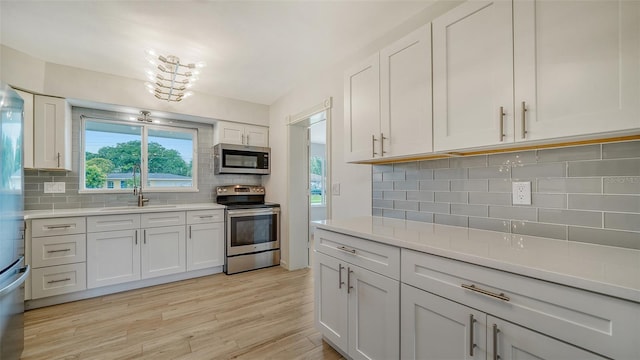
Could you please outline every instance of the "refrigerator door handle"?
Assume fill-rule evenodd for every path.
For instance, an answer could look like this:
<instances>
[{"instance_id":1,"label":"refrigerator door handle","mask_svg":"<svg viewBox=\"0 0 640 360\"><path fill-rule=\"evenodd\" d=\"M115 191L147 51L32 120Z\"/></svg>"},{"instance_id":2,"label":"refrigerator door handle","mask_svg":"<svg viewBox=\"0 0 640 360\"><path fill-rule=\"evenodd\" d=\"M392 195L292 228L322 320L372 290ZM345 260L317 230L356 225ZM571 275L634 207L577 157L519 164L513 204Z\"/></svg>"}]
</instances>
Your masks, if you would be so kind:
<instances>
[{"instance_id":1,"label":"refrigerator door handle","mask_svg":"<svg viewBox=\"0 0 640 360\"><path fill-rule=\"evenodd\" d=\"M25 281L28 276L30 272L30 266L28 265L24 267L17 271L17 273L22 273L22 275L4 288L0 289L0 297L1 297L11 292L18 287Z\"/></svg>"}]
</instances>

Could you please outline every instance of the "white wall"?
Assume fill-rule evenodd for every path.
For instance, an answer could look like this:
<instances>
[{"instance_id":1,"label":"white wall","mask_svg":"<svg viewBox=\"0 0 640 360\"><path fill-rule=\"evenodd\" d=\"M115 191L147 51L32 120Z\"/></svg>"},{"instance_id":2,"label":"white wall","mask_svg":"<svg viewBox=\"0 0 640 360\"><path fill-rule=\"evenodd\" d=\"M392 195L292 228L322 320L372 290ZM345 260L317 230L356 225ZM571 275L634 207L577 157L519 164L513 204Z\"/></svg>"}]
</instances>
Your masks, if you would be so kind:
<instances>
[{"instance_id":1,"label":"white wall","mask_svg":"<svg viewBox=\"0 0 640 360\"><path fill-rule=\"evenodd\" d=\"M0 46L1 70L0 74L2 81L16 87L38 93L105 104L110 104L141 109L166 112L220 120L224 120L261 125L269 125L269 107L265 105L221 97L195 92L194 96L179 103L160 101L147 92L143 80L128 78L56 64L45 62L5 46Z\"/></svg>"},{"instance_id":2,"label":"white wall","mask_svg":"<svg viewBox=\"0 0 640 360\"><path fill-rule=\"evenodd\" d=\"M461 1L441 1L418 13L381 38L359 50L354 51L353 55L327 70L310 76L308 80L294 89L287 95L281 98L270 107L270 144L272 152L272 171L270 176L264 178L263 183L267 188L268 200L282 204L282 235L281 250L283 262L286 267L291 261L289 251L291 241L306 241L306 239L289 239L287 166L288 160L288 133L285 117L302 112L320 103L327 98L332 97L331 122L331 160L332 184L340 183L340 195L333 194L331 208L332 218L340 218L367 215L371 215L371 165L346 164L343 157L344 141L344 129L343 72L358 61L370 55L461 3Z\"/></svg>"}]
</instances>

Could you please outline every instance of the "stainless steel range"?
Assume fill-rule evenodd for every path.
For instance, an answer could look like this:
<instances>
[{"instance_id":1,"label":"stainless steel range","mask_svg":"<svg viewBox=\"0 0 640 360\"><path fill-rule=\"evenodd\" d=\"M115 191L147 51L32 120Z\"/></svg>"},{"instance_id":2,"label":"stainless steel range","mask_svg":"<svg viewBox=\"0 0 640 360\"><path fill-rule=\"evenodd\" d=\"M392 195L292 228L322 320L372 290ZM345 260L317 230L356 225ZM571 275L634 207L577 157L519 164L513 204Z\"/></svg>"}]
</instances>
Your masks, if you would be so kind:
<instances>
[{"instance_id":1,"label":"stainless steel range","mask_svg":"<svg viewBox=\"0 0 640 360\"><path fill-rule=\"evenodd\" d=\"M280 204L265 203L265 190L263 186L247 185L231 185L216 187L217 203L226 205L225 216L226 250L225 273L232 274L280 264Z\"/></svg>"}]
</instances>

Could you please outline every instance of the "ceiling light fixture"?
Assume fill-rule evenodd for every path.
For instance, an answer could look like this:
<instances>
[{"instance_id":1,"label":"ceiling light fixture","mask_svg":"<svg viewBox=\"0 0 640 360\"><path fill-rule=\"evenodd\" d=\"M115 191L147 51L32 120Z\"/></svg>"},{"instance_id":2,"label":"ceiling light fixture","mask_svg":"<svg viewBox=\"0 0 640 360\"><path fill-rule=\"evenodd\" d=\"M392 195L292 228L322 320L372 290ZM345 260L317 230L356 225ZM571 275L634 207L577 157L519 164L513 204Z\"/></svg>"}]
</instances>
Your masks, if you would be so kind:
<instances>
[{"instance_id":1,"label":"ceiling light fixture","mask_svg":"<svg viewBox=\"0 0 640 360\"><path fill-rule=\"evenodd\" d=\"M145 85L150 93L159 99L171 102L180 102L185 98L194 94L190 91L187 91L198 78L200 71L199 69L205 66L205 62L183 64L177 56L170 55L164 56L156 54L153 50L147 51L147 61L156 68L159 72L148 69L146 71L147 78L152 82L145 82Z\"/></svg>"}]
</instances>

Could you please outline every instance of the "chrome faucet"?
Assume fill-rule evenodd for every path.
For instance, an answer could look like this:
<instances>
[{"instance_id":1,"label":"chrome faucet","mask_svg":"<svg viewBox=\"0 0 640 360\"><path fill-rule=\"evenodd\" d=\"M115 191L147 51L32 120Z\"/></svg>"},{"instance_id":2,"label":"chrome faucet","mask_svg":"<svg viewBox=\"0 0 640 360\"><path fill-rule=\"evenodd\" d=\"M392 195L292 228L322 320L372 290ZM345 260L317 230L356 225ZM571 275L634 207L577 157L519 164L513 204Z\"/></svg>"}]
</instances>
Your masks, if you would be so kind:
<instances>
[{"instance_id":1,"label":"chrome faucet","mask_svg":"<svg viewBox=\"0 0 640 360\"><path fill-rule=\"evenodd\" d=\"M137 206L139 207L143 207L145 203L149 202L149 199L143 197L142 187L141 180L141 169L140 165L136 164L134 164L132 169L133 171L133 192L136 197L137 195ZM138 185L136 185L136 168L137 170L140 175L138 178Z\"/></svg>"}]
</instances>

